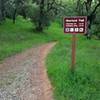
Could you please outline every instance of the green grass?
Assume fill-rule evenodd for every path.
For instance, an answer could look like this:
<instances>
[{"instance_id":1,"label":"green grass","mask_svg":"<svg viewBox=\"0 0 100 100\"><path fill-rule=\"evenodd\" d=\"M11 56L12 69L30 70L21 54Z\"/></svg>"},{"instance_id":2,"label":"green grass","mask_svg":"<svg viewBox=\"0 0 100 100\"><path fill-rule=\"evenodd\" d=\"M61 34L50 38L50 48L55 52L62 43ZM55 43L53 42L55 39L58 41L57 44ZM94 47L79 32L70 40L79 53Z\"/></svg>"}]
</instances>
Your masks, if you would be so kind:
<instances>
[{"instance_id":1,"label":"green grass","mask_svg":"<svg viewBox=\"0 0 100 100\"><path fill-rule=\"evenodd\" d=\"M25 20L21 17L19 16L17 19L16 24L13 24L11 20L7 19L6 20L1 26L0 24L0 61L1 61L7 57L12 56L10 55L15 55L15 54L24 50L28 48L30 48L34 46L35 46L48 42L53 41L59 39L59 36L57 37L56 33L57 35L56 31L54 36L53 33L53 31L51 31L51 28L55 31L52 27L48 28L50 29L45 29L44 33L37 33L33 31L34 26L30 21L26 20ZM55 27L53 26L58 26L55 22L52 26Z\"/></svg>"},{"instance_id":2,"label":"green grass","mask_svg":"<svg viewBox=\"0 0 100 100\"><path fill-rule=\"evenodd\" d=\"M7 19L5 23L1 25L0 26L0 61L1 61L7 57L8 57L29 48L45 43L53 41L58 41L58 43L48 56L47 61L47 66L49 78L51 79L51 82L54 89L54 96L55 100L99 100L100 98L100 85L99 87L100 81L100 41L94 40L87 40L84 36L80 35L77 35L76 60L76 70L74 74L71 74L70 72L71 56L71 35L66 35L63 33L63 29L61 29L60 25L56 23L53 23L49 28L45 29L44 33L36 33L32 30L34 27L32 23L30 21L22 19L23 18L19 17L18 16L16 24L12 24L12 21Z\"/></svg>"},{"instance_id":3,"label":"green grass","mask_svg":"<svg viewBox=\"0 0 100 100\"><path fill-rule=\"evenodd\" d=\"M61 38L56 46L48 56L47 60L47 64L48 74L52 84L54 91L54 100L100 100L100 41L94 40L87 40L84 36L80 35L77 35L76 52L76 66L75 64L76 69L74 74L73 75L70 71L71 59L71 35L66 35L66 38ZM62 32L61 34L63 34Z\"/></svg>"}]
</instances>

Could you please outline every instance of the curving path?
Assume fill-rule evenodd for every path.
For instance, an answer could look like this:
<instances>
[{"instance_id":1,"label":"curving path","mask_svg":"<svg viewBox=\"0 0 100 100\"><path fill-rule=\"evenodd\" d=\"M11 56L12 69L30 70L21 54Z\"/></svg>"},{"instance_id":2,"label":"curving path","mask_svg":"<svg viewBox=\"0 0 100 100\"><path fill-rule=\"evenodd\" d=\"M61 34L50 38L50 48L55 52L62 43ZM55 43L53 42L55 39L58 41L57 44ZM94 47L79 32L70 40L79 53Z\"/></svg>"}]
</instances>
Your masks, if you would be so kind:
<instances>
[{"instance_id":1,"label":"curving path","mask_svg":"<svg viewBox=\"0 0 100 100\"><path fill-rule=\"evenodd\" d=\"M56 43L47 43L47 44L34 48L28 50L20 54L18 54L9 58L8 58L3 62L5 63L0 64L0 100L53 100L52 95L52 88L46 72L45 63L45 59L47 55L51 49Z\"/></svg>"}]
</instances>

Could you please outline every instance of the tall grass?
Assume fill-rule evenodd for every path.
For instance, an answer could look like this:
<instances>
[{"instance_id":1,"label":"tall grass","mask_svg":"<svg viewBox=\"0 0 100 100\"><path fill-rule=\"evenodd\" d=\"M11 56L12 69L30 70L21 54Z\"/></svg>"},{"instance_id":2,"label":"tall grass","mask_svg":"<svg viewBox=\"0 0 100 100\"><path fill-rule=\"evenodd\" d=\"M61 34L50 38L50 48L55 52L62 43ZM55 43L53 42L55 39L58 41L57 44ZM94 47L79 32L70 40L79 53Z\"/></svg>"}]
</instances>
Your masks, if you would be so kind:
<instances>
[{"instance_id":1,"label":"tall grass","mask_svg":"<svg viewBox=\"0 0 100 100\"><path fill-rule=\"evenodd\" d=\"M77 35L76 46L76 58L75 56L76 63L75 68L76 66L75 72L73 75L70 71L71 61L71 47L72 43L71 36L69 33L67 36L66 34L66 38L63 38L59 39L59 43L54 48L49 55L47 59L47 64L48 74L52 84L54 91L54 100L99 100L100 98L100 41L94 40L87 40L84 36L80 35ZM62 32L61 34L63 34Z\"/></svg>"}]
</instances>

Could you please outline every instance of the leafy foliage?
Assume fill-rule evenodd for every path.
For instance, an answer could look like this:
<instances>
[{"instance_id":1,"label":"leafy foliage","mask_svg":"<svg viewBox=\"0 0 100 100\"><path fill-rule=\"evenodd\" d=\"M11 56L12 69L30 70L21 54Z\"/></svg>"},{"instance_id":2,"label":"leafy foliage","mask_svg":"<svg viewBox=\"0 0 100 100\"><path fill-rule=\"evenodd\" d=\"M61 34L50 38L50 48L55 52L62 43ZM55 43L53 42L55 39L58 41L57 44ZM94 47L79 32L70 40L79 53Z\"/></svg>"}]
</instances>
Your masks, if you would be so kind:
<instances>
[{"instance_id":1,"label":"leafy foliage","mask_svg":"<svg viewBox=\"0 0 100 100\"><path fill-rule=\"evenodd\" d=\"M75 16L80 15L84 16L84 15L88 17L88 27L87 36L91 36L91 33L92 33L98 36L97 34L99 34L99 28L95 29L95 30L91 28L95 26L100 26L100 24L98 24L99 20L100 0L69 0L71 1L67 0L0 0L0 23L4 22L6 18L9 18L13 20L13 23L15 23L16 19L17 16L20 15L24 17L25 19L29 18L27 19L31 20L36 27L34 28L38 31L43 31L45 27L49 26L52 21L58 21L63 27L63 17L66 16ZM90 32L93 30L94 32ZM96 31L96 34L95 33Z\"/></svg>"}]
</instances>

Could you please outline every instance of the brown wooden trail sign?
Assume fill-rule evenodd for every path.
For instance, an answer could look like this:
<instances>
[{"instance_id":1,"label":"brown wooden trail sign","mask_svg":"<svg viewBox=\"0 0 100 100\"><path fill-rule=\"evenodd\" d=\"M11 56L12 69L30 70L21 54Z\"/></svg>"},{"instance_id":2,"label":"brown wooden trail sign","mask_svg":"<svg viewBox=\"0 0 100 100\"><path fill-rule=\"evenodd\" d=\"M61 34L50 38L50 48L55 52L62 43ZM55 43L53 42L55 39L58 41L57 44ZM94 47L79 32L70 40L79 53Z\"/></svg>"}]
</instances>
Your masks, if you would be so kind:
<instances>
[{"instance_id":1,"label":"brown wooden trail sign","mask_svg":"<svg viewBox=\"0 0 100 100\"><path fill-rule=\"evenodd\" d=\"M74 72L75 68L75 55L76 41L76 34L85 34L87 30L87 17L85 16L75 16L71 17L65 17L64 20L64 33L67 34L72 34L72 55L71 62L72 60L71 65L71 71Z\"/></svg>"}]
</instances>

